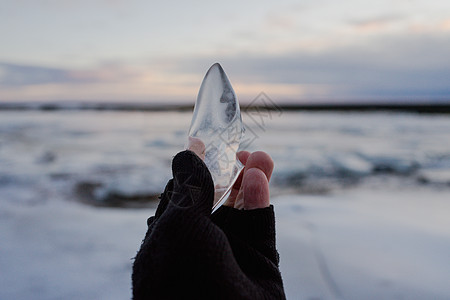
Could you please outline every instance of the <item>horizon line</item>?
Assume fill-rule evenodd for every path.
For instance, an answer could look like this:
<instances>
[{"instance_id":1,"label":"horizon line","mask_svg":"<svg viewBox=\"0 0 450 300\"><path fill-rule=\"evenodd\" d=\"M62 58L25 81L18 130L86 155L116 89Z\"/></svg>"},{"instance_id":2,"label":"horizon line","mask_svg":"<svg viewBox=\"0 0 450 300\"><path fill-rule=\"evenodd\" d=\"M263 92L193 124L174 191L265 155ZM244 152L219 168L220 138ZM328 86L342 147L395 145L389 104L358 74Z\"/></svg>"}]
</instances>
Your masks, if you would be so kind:
<instances>
[{"instance_id":1,"label":"horizon line","mask_svg":"<svg viewBox=\"0 0 450 300\"><path fill-rule=\"evenodd\" d=\"M258 103L255 100L250 103L241 105L241 110L248 110L307 111L398 111L424 113L437 113L450 114L450 100L442 100L438 102L425 101L412 103L403 101L394 102L345 102L341 103L331 102L309 103L311 102L299 103L275 103L267 97ZM24 101L22 102L0 102L0 111L24 111L28 110L53 111L71 110L76 111L154 111L192 111L195 104L177 103L147 102L98 102L76 101L52 102L28 102Z\"/></svg>"}]
</instances>

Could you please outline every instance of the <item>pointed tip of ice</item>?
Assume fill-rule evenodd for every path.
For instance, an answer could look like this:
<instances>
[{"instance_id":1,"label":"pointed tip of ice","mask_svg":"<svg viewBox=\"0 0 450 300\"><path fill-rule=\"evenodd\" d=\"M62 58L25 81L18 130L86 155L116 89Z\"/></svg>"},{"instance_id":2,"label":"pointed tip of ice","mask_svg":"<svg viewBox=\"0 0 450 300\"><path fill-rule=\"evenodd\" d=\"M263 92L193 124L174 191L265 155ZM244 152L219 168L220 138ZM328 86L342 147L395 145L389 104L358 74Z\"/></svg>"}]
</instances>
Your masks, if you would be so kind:
<instances>
[{"instance_id":1,"label":"pointed tip of ice","mask_svg":"<svg viewBox=\"0 0 450 300\"><path fill-rule=\"evenodd\" d=\"M207 80L211 80L211 78L227 78L225 72L220 64L216 62L209 68L205 76L204 81ZM213 75L214 74L216 75ZM217 76L219 77L216 77Z\"/></svg>"},{"instance_id":2,"label":"pointed tip of ice","mask_svg":"<svg viewBox=\"0 0 450 300\"><path fill-rule=\"evenodd\" d=\"M223 69L221 65L217 62L213 64L209 69L210 70L217 68L219 69L219 71L223 72Z\"/></svg>"}]
</instances>

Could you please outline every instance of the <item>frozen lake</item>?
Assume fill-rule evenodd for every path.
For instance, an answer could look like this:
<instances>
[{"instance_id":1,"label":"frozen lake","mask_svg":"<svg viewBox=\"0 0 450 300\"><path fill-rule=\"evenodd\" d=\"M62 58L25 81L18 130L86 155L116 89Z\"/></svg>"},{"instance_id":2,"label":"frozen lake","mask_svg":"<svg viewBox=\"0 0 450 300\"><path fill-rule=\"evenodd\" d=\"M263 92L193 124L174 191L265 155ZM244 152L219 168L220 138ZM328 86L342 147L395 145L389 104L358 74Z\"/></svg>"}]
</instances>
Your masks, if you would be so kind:
<instances>
[{"instance_id":1,"label":"frozen lake","mask_svg":"<svg viewBox=\"0 0 450 300\"><path fill-rule=\"evenodd\" d=\"M275 167L271 189L277 216L277 230L282 273L289 299L450 299L450 255L450 116L389 113L340 113L284 112L246 112L242 116L247 127L246 140L248 150L264 150L274 157ZM131 296L131 263L146 229L146 218L153 213L155 202L150 201L160 193L170 175L170 159L183 148L191 114L178 112L62 111L0 111L0 295L0 299L125 299Z\"/></svg>"}]
</instances>

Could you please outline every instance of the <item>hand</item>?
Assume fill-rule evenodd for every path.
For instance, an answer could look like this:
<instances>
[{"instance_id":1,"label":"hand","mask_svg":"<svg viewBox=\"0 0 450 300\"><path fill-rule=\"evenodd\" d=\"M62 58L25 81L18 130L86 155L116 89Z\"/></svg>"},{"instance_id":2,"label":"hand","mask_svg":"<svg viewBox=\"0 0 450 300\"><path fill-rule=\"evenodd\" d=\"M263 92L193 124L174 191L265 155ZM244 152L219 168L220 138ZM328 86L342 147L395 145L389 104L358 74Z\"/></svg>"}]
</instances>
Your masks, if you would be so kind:
<instances>
[{"instance_id":1,"label":"hand","mask_svg":"<svg viewBox=\"0 0 450 300\"><path fill-rule=\"evenodd\" d=\"M245 166L234 186L227 203L211 215L211 211L214 198L214 188L211 175L203 161L191 151L182 151L175 156L172 162L173 178L167 185L155 215L148 220L148 230L134 261L132 277L133 289L133 299L177 299L184 298L221 299L285 299L282 279L278 268L279 258L275 241L275 219L273 207L269 201L269 182L273 167L273 161L265 152L238 152L238 157ZM204 146L192 149L204 155ZM173 290L174 285L179 288Z\"/></svg>"}]
</instances>

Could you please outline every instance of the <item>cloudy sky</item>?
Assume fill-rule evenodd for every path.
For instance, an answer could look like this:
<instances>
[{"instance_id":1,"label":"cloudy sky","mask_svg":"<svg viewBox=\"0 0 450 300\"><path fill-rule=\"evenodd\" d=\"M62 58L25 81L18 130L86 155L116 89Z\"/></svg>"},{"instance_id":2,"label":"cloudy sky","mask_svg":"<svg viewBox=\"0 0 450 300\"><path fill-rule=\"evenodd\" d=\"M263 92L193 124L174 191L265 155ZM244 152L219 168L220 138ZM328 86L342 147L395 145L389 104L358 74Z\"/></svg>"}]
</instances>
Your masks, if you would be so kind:
<instances>
[{"instance_id":1,"label":"cloudy sky","mask_svg":"<svg viewBox=\"0 0 450 300\"><path fill-rule=\"evenodd\" d=\"M191 102L195 100L202 78L211 64L219 61L227 73L241 101L248 101L263 91L278 102L405 101L450 101L450 0L389 0L368 1L364 0L244 1L191 1L59 0L0 0L0 101L156 101Z\"/></svg>"}]
</instances>

